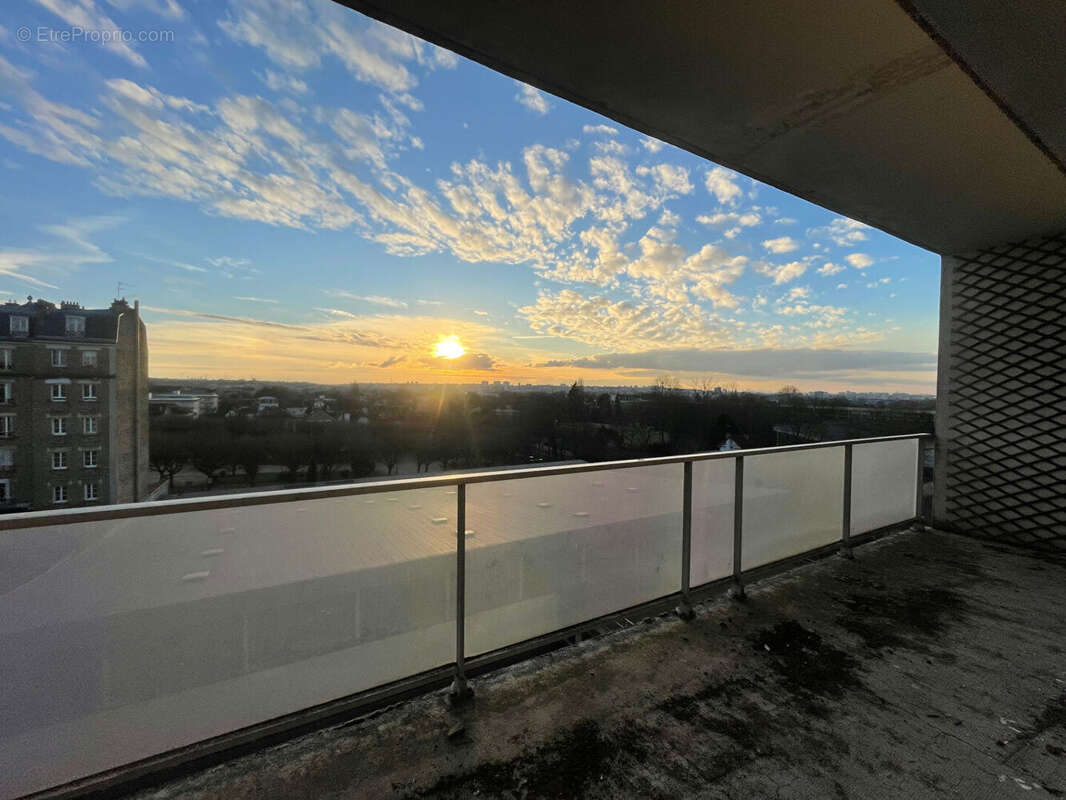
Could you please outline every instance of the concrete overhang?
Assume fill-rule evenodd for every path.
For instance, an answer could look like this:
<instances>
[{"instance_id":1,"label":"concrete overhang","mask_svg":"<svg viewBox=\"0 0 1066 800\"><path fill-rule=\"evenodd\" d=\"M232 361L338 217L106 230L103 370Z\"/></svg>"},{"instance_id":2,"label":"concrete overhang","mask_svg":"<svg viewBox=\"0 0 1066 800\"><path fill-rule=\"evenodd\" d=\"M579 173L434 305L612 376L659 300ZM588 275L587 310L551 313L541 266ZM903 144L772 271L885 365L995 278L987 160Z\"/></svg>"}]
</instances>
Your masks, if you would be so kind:
<instances>
[{"instance_id":1,"label":"concrete overhang","mask_svg":"<svg viewBox=\"0 0 1066 800\"><path fill-rule=\"evenodd\" d=\"M949 255L1066 230L1066 5L1057 0L969 0L776 0L772 4L732 0L649 3L641 0L512 0L342 0L346 5L643 132L931 250Z\"/></svg>"}]
</instances>

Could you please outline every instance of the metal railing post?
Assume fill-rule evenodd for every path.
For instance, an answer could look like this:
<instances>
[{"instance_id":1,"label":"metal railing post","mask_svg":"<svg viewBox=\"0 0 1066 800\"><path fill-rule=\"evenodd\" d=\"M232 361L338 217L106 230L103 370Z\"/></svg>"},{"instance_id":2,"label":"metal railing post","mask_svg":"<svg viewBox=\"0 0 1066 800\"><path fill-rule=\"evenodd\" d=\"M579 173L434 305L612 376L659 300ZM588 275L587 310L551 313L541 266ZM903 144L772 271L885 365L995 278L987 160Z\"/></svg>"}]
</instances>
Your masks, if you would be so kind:
<instances>
[{"instance_id":1,"label":"metal railing post","mask_svg":"<svg viewBox=\"0 0 1066 800\"><path fill-rule=\"evenodd\" d=\"M853 558L851 543L851 531L853 455L853 449L851 444L845 444L844 449L843 486L843 502L842 523L841 544L840 555L846 558Z\"/></svg>"},{"instance_id":2,"label":"metal railing post","mask_svg":"<svg viewBox=\"0 0 1066 800\"><path fill-rule=\"evenodd\" d=\"M744 600L746 595L742 579L742 547L744 479L744 456L735 456L735 463L734 526L733 547L733 585L730 591L731 596L737 600Z\"/></svg>"},{"instance_id":3,"label":"metal railing post","mask_svg":"<svg viewBox=\"0 0 1066 800\"><path fill-rule=\"evenodd\" d=\"M454 679L449 691L449 699L455 705L472 697L472 691L467 682L465 671L465 576L466 484L458 483L456 489L457 506L456 526L456 654Z\"/></svg>"},{"instance_id":4,"label":"metal railing post","mask_svg":"<svg viewBox=\"0 0 1066 800\"><path fill-rule=\"evenodd\" d=\"M691 540L692 516L692 483L693 465L691 461L685 461L683 467L682 549L681 570L681 594L680 601L676 609L678 616L683 619L690 619L694 616L690 601Z\"/></svg>"},{"instance_id":5,"label":"metal railing post","mask_svg":"<svg viewBox=\"0 0 1066 800\"><path fill-rule=\"evenodd\" d=\"M915 496L915 517L911 528L916 531L921 531L925 530L924 507L924 447L925 441L922 439L917 439L916 493Z\"/></svg>"}]
</instances>

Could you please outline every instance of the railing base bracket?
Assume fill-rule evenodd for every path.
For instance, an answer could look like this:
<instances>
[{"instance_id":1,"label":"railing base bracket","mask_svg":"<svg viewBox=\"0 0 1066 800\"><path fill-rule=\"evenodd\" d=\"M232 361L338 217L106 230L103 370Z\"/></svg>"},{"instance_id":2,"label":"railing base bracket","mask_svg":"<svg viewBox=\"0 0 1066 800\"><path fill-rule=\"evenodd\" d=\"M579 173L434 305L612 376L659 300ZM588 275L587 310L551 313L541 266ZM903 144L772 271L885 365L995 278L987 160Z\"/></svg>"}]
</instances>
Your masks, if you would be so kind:
<instances>
[{"instance_id":1,"label":"railing base bracket","mask_svg":"<svg viewBox=\"0 0 1066 800\"><path fill-rule=\"evenodd\" d=\"M855 557L850 546L841 548L838 552L838 556L844 559L849 560L854 560Z\"/></svg>"},{"instance_id":2,"label":"railing base bracket","mask_svg":"<svg viewBox=\"0 0 1066 800\"><path fill-rule=\"evenodd\" d=\"M735 584L729 589L728 595L731 599L740 602L745 602L747 599L747 595L743 585Z\"/></svg>"},{"instance_id":3,"label":"railing base bracket","mask_svg":"<svg viewBox=\"0 0 1066 800\"><path fill-rule=\"evenodd\" d=\"M456 707L464 705L473 700L474 694L473 690L464 678L456 677L449 689L447 695L447 702L452 707Z\"/></svg>"},{"instance_id":4,"label":"railing base bracket","mask_svg":"<svg viewBox=\"0 0 1066 800\"><path fill-rule=\"evenodd\" d=\"M675 609L675 614L681 619L687 621L693 619L695 615L694 611L688 601L682 600Z\"/></svg>"}]
</instances>

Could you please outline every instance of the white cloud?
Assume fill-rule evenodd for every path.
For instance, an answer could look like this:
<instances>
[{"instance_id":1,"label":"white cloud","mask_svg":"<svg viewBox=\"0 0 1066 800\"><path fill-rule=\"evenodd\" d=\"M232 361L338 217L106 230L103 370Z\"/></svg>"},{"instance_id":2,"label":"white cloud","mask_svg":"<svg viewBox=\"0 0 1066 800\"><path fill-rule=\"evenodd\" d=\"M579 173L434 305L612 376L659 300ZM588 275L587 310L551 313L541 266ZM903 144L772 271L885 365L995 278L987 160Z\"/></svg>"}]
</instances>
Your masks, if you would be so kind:
<instances>
[{"instance_id":1,"label":"white cloud","mask_svg":"<svg viewBox=\"0 0 1066 800\"><path fill-rule=\"evenodd\" d=\"M846 270L846 268L842 265L828 262L816 271L821 275L826 276L830 276L838 274Z\"/></svg>"},{"instance_id":2,"label":"white cloud","mask_svg":"<svg viewBox=\"0 0 1066 800\"><path fill-rule=\"evenodd\" d=\"M707 189L720 203L733 205L742 194L742 189L733 181L738 177L736 173L721 167L715 167L706 174L705 180Z\"/></svg>"},{"instance_id":3,"label":"white cloud","mask_svg":"<svg viewBox=\"0 0 1066 800\"><path fill-rule=\"evenodd\" d=\"M839 290L845 289L849 286L848 285L847 283L840 283L835 287Z\"/></svg>"},{"instance_id":4,"label":"white cloud","mask_svg":"<svg viewBox=\"0 0 1066 800\"><path fill-rule=\"evenodd\" d=\"M786 236L763 241L762 246L770 252L777 254L789 253L798 249L799 244L790 237Z\"/></svg>"},{"instance_id":5,"label":"white cloud","mask_svg":"<svg viewBox=\"0 0 1066 800\"><path fill-rule=\"evenodd\" d=\"M406 302L391 297L376 295L363 295L346 290L336 289L327 289L322 291L329 296L339 298L360 301L388 307L401 309L409 307Z\"/></svg>"},{"instance_id":6,"label":"white cloud","mask_svg":"<svg viewBox=\"0 0 1066 800\"><path fill-rule=\"evenodd\" d=\"M542 115L546 114L550 106L546 95L530 85L515 81L520 91L514 96L517 101L528 109L534 112Z\"/></svg>"},{"instance_id":7,"label":"white cloud","mask_svg":"<svg viewBox=\"0 0 1066 800\"><path fill-rule=\"evenodd\" d=\"M38 4L46 8L59 17L70 27L100 33L91 41L99 41L101 46L137 67L144 68L148 66L143 56L127 44L123 36L115 34L123 29L109 17L98 10L92 1L82 2L75 0L37 0Z\"/></svg>"},{"instance_id":8,"label":"white cloud","mask_svg":"<svg viewBox=\"0 0 1066 800\"><path fill-rule=\"evenodd\" d=\"M275 91L280 91L289 92L295 94L305 94L308 90L308 86L306 82L289 75L286 75L267 69L264 74L260 76L266 86Z\"/></svg>"},{"instance_id":9,"label":"white cloud","mask_svg":"<svg viewBox=\"0 0 1066 800\"><path fill-rule=\"evenodd\" d=\"M689 178L688 170L679 166L667 164L661 164L650 167L644 166L638 166L635 171L638 176L651 176L659 188L663 191L684 195L693 192L693 187Z\"/></svg>"},{"instance_id":10,"label":"white cloud","mask_svg":"<svg viewBox=\"0 0 1066 800\"><path fill-rule=\"evenodd\" d=\"M182 19L186 16L184 10L176 0L106 0L110 5L124 11L134 8L141 8L171 19Z\"/></svg>"},{"instance_id":11,"label":"white cloud","mask_svg":"<svg viewBox=\"0 0 1066 800\"><path fill-rule=\"evenodd\" d=\"M866 231L870 229L870 225L845 217L838 217L831 220L829 224L825 226L808 229L807 236L814 238L828 238L840 247L852 246L867 239Z\"/></svg>"},{"instance_id":12,"label":"white cloud","mask_svg":"<svg viewBox=\"0 0 1066 800\"><path fill-rule=\"evenodd\" d=\"M232 40L262 49L273 62L287 69L305 70L319 67L326 56L336 58L356 80L374 85L397 95L407 93L417 85L418 77L408 68L408 64L416 64L426 70L454 68L459 61L454 54L423 42L403 32L375 21L355 22L361 18L331 4L307 4L300 0L275 3L270 0L244 0L231 9L231 17L219 21L219 26Z\"/></svg>"},{"instance_id":13,"label":"white cloud","mask_svg":"<svg viewBox=\"0 0 1066 800\"><path fill-rule=\"evenodd\" d=\"M663 301L638 302L614 301L602 296L587 297L571 290L563 290L557 293L542 293L534 304L520 308L519 313L535 332L579 341L598 347L620 350L641 351L668 346L711 347L731 341L729 331L711 320L696 305Z\"/></svg>"},{"instance_id":14,"label":"white cloud","mask_svg":"<svg viewBox=\"0 0 1066 800\"><path fill-rule=\"evenodd\" d=\"M807 266L804 262L799 261L795 261L784 265L774 265L767 263L761 263L756 266L756 270L761 274L772 277L775 285L787 283L799 277L805 273Z\"/></svg>"},{"instance_id":15,"label":"white cloud","mask_svg":"<svg viewBox=\"0 0 1066 800\"><path fill-rule=\"evenodd\" d=\"M858 253L852 253L846 256L845 259L852 267L859 269L864 269L872 265L874 261L868 254L856 252Z\"/></svg>"},{"instance_id":16,"label":"white cloud","mask_svg":"<svg viewBox=\"0 0 1066 800\"><path fill-rule=\"evenodd\" d=\"M242 301L269 304L277 304L279 301L272 299L261 298L253 296L235 296L234 299Z\"/></svg>"},{"instance_id":17,"label":"white cloud","mask_svg":"<svg viewBox=\"0 0 1066 800\"><path fill-rule=\"evenodd\" d=\"M660 152L663 146L662 142L651 137L644 137L641 141L641 146L650 153L654 154Z\"/></svg>"},{"instance_id":18,"label":"white cloud","mask_svg":"<svg viewBox=\"0 0 1066 800\"><path fill-rule=\"evenodd\" d=\"M664 209L658 221L659 226L671 228L677 227L682 221L680 215L668 209Z\"/></svg>"},{"instance_id":19,"label":"white cloud","mask_svg":"<svg viewBox=\"0 0 1066 800\"><path fill-rule=\"evenodd\" d=\"M617 136L619 132L617 128L604 124L599 124L595 125L587 124L582 127L583 134L598 135Z\"/></svg>"}]
</instances>

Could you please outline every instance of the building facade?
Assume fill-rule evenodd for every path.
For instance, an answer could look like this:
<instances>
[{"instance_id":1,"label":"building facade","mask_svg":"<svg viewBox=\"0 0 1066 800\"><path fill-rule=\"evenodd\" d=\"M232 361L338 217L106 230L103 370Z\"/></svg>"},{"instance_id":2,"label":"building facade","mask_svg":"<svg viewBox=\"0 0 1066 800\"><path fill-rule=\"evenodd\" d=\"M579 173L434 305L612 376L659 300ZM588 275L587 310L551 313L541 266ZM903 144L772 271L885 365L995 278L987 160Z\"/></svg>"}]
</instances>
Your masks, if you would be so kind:
<instances>
[{"instance_id":1,"label":"building facade","mask_svg":"<svg viewBox=\"0 0 1066 800\"><path fill-rule=\"evenodd\" d=\"M118 299L107 309L85 309L74 303L55 304L30 298L26 303L0 304L0 511L40 510L102 504L134 502L144 498L151 489L148 462L148 433L147 338L138 308Z\"/></svg>"}]
</instances>

